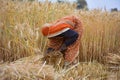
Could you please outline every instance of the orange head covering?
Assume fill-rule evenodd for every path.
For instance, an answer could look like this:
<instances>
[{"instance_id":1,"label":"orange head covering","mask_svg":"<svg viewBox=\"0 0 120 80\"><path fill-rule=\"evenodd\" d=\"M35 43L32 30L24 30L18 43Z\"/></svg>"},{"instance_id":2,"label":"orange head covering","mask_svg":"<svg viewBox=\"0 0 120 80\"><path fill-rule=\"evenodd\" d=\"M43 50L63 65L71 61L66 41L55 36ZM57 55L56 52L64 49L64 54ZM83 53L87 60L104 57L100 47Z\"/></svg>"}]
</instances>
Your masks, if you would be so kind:
<instances>
[{"instance_id":1,"label":"orange head covering","mask_svg":"<svg viewBox=\"0 0 120 80\"><path fill-rule=\"evenodd\" d=\"M41 30L42 34L45 36L47 36L49 33L49 27L53 26L52 25L52 24L47 23L45 24L44 24Z\"/></svg>"},{"instance_id":2,"label":"orange head covering","mask_svg":"<svg viewBox=\"0 0 120 80\"><path fill-rule=\"evenodd\" d=\"M44 36L53 37L63 33L64 32L70 29L74 29L72 28L74 27L64 21L59 21L61 22L58 22L54 24L45 24L42 28L42 33Z\"/></svg>"},{"instance_id":3,"label":"orange head covering","mask_svg":"<svg viewBox=\"0 0 120 80\"><path fill-rule=\"evenodd\" d=\"M42 29L42 33L44 36L48 36L47 35L49 31L49 27L43 27Z\"/></svg>"}]
</instances>

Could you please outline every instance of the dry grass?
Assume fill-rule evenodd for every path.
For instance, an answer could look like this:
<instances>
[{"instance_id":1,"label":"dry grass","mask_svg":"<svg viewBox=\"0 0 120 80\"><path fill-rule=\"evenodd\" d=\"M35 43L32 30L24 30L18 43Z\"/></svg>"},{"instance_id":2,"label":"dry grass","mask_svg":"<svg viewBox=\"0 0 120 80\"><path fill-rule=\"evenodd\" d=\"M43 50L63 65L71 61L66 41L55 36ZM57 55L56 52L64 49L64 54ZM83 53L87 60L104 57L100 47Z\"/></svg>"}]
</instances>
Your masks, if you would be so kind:
<instances>
[{"instance_id":1,"label":"dry grass","mask_svg":"<svg viewBox=\"0 0 120 80\"><path fill-rule=\"evenodd\" d=\"M101 60L103 56L107 54L108 53L116 53L120 55L120 27L119 28L120 22L120 13L118 12L113 13L107 12L102 12L98 10L97 11L93 11L89 12L88 11L84 12L79 12L79 13L81 17L82 22L83 20L83 25L85 29L84 32L84 34L82 40L83 52L83 56L86 57L86 60L90 60L95 59Z\"/></svg>"},{"instance_id":2,"label":"dry grass","mask_svg":"<svg viewBox=\"0 0 120 80\"><path fill-rule=\"evenodd\" d=\"M35 56L33 58L33 56L26 58L21 59L14 62L9 63L5 63L1 65L0 66L0 80L39 80L37 79L42 80L53 80L54 78L54 74L55 76L54 72L54 68L51 66L44 64L46 63L42 64L41 60L40 62L40 57L42 56L39 55Z\"/></svg>"},{"instance_id":3,"label":"dry grass","mask_svg":"<svg viewBox=\"0 0 120 80\"><path fill-rule=\"evenodd\" d=\"M59 69L58 71L58 66L55 68L54 69L52 65L47 65L46 62L42 62L42 57L44 56L40 55L33 55L35 56L25 57L27 58L22 58L16 61L8 63L1 64L0 67L0 80L107 80L111 79L111 80L115 79L113 80L118 80L120 76L118 74L120 73L119 68L117 72L118 73L109 72L108 69L109 68L107 65L107 67L99 63L94 61L95 62L80 62L74 65L68 66L70 67L64 67L63 69ZM57 72L56 70L57 68Z\"/></svg>"},{"instance_id":4,"label":"dry grass","mask_svg":"<svg viewBox=\"0 0 120 80\"><path fill-rule=\"evenodd\" d=\"M70 14L78 15L80 18L83 24L84 28L84 33L82 39L82 47L80 50L80 56L86 60L95 60L93 59L101 60L102 56L107 54L108 53L120 53L120 36L119 38L120 32L120 27L119 29L120 21L120 13L118 12L111 13L109 12L103 12L99 10L89 11L75 11L74 9L75 5L65 4L59 4L59 6L57 6L58 4L43 3L31 2L19 2L15 1L15 2L8 0L10 1L6 1L2 0L0 2L1 6L0 11L0 37L0 55L1 53L0 59L6 61L12 61L18 59L22 57L27 56L34 54L39 51L43 52L45 50L47 41L46 38L44 38L40 32L40 26L41 26L45 23L53 21L66 15L72 15Z\"/></svg>"},{"instance_id":5,"label":"dry grass","mask_svg":"<svg viewBox=\"0 0 120 80\"><path fill-rule=\"evenodd\" d=\"M67 69L59 70L60 71L55 71L53 67L49 65L46 65L46 63L41 62L42 56L38 55L34 56L23 58L13 62L9 63L5 63L0 65L0 80L39 80L37 79L42 80L70 80L68 79L73 78L75 80L82 79L86 79L91 80L99 78L101 79L106 78L107 74L106 70L104 69L103 65L99 64L95 62L91 63L92 62L81 63L77 64L74 66L72 66Z\"/></svg>"}]
</instances>

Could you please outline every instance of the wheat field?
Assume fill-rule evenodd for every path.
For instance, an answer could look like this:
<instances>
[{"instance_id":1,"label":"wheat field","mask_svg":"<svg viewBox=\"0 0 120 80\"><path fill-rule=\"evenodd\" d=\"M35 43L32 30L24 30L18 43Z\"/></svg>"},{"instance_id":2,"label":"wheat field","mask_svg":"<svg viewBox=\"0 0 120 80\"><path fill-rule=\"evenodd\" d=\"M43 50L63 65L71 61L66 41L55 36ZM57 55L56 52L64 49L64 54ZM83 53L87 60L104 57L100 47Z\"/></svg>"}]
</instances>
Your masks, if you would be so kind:
<instances>
[{"instance_id":1,"label":"wheat field","mask_svg":"<svg viewBox=\"0 0 120 80\"><path fill-rule=\"evenodd\" d=\"M32 2L26 1L24 2L20 1L4 0L0 0L0 79L3 80L57 80L108 80L110 79L108 74L112 74L113 72L111 73L107 70L110 65L113 64L119 68L120 64L120 56L119 58L120 52L120 12L112 12L97 10L86 11L82 10L75 10L76 4L71 4L65 3L61 4L57 3L51 3L47 2L43 3L37 2ZM82 38L80 49L79 62L80 60L79 64L73 66L67 69L61 69L61 67L58 71L58 65L57 69L51 65L47 65L46 63L42 63L41 60L41 56L43 56L46 46L48 39L41 34L41 26L46 23L48 23L68 15L74 15L79 17L79 18L82 22L84 28L84 32ZM118 75L120 72L118 68L118 73L116 73L115 78L112 78L117 80L120 78ZM23 68L27 70L25 72L22 68ZM26 64L27 66L28 64L27 69L25 68ZM47 74L46 71L50 72L52 72ZM107 66L104 64L110 64L109 66L107 65Z\"/></svg>"}]
</instances>

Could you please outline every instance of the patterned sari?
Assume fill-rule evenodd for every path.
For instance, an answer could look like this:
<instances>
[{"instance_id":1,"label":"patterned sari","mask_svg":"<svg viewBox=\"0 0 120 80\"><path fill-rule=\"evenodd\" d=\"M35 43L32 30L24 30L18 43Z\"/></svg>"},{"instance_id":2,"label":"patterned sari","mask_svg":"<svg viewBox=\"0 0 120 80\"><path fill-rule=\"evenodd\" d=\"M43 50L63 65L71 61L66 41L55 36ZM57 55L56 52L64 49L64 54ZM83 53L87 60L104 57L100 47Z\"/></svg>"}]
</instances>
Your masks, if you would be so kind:
<instances>
[{"instance_id":1,"label":"patterned sari","mask_svg":"<svg viewBox=\"0 0 120 80\"><path fill-rule=\"evenodd\" d=\"M63 18L58 20L52 24L54 25L61 21L64 22L66 22L74 27L73 30L77 32L79 35L78 40L77 38L76 43L75 41L72 45L68 46L66 51L65 52L65 61L70 62L70 63L74 61L79 54L79 49L81 37L83 32L83 28L81 22L77 17L73 16L67 16ZM49 38L48 47L50 47L56 50L57 52L59 50L65 39L62 37L51 37L53 38Z\"/></svg>"}]
</instances>

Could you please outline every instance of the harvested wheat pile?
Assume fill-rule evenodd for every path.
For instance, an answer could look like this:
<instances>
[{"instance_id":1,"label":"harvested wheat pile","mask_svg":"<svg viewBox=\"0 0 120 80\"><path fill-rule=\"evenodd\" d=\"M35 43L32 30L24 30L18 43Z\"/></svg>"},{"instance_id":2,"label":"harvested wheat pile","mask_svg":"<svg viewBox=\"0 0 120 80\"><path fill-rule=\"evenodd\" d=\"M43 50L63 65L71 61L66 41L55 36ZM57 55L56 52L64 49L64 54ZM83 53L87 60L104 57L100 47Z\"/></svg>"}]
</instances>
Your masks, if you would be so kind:
<instances>
[{"instance_id":1,"label":"harvested wheat pile","mask_svg":"<svg viewBox=\"0 0 120 80\"><path fill-rule=\"evenodd\" d=\"M105 56L104 61L104 63L112 65L120 65L120 55L115 54L111 53L109 53Z\"/></svg>"},{"instance_id":2,"label":"harvested wheat pile","mask_svg":"<svg viewBox=\"0 0 120 80\"><path fill-rule=\"evenodd\" d=\"M44 62L45 60L47 64L52 65L53 65L56 70L61 70L62 69L64 65L64 61L63 54L62 53L58 51L55 51L48 54L45 54L43 58L42 59Z\"/></svg>"},{"instance_id":3,"label":"harvested wheat pile","mask_svg":"<svg viewBox=\"0 0 120 80\"><path fill-rule=\"evenodd\" d=\"M1 64L0 67L0 80L53 80L54 78L54 71L53 67L45 64L45 61L43 64L40 59L41 56L33 56L35 57L30 57L21 59L14 62Z\"/></svg>"},{"instance_id":4,"label":"harvested wheat pile","mask_svg":"<svg viewBox=\"0 0 120 80\"><path fill-rule=\"evenodd\" d=\"M82 62L84 63L80 62L82 63L77 63L77 64L66 69L61 70L61 72L59 74L59 76L58 74L56 80L98 80L105 79L107 76L107 71L106 71L104 66L96 62Z\"/></svg>"},{"instance_id":5,"label":"harvested wheat pile","mask_svg":"<svg viewBox=\"0 0 120 80\"><path fill-rule=\"evenodd\" d=\"M109 77L109 74L107 70L106 66L103 65L99 63L94 61L95 62L78 62L77 64L68 66L64 66L64 68L61 68L61 65L57 65L56 62L60 62L60 58L61 57L57 58L55 56L52 56L56 58L54 58L53 60L52 57L45 61L41 60L43 59L43 56L39 55L34 55L34 56L23 58L20 59L16 61L9 63L4 63L0 65L0 80L101 80L105 79ZM56 61L54 62L56 63L52 63L52 60L54 61L53 62ZM51 65L54 65L54 67L52 66ZM57 55L56 55L57 57L59 56ZM50 61L49 63L47 62L49 61ZM50 65L46 65L49 64L50 64ZM54 59L58 59L56 60Z\"/></svg>"}]
</instances>

